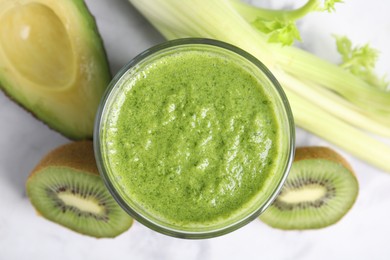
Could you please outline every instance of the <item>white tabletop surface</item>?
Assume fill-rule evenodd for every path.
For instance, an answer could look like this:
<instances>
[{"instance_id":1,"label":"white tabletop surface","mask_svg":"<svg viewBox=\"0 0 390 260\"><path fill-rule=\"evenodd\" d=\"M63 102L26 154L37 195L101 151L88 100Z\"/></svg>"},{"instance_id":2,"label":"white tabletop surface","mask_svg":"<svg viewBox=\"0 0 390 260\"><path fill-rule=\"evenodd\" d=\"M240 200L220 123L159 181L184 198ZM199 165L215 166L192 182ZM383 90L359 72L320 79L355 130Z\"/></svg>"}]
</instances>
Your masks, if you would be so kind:
<instances>
[{"instance_id":1,"label":"white tabletop surface","mask_svg":"<svg viewBox=\"0 0 390 260\"><path fill-rule=\"evenodd\" d=\"M37 216L25 193L25 181L31 170L48 151L69 141L44 125L0 93L0 256L0 260L24 259L55 260L68 259L170 259L203 260L226 259L390 259L390 174L374 168L340 150L352 164L360 183L360 192L357 202L349 213L336 225L321 230L309 231L283 231L271 228L257 220L234 232L221 237L205 240L182 240L159 234L137 223L127 232L114 239L96 239L78 234ZM299 23L305 43L301 46L322 57L334 61L338 59L331 34L344 34L350 37L355 43L362 44L369 42L382 52L377 71L390 74L390 1L380 0L345 0L345 4L338 5L336 14L312 14ZM126 0L87 0L90 10L95 16L104 41L113 73L140 52L151 46L164 40ZM328 143L298 128L297 135L297 145L329 145ZM258 1L258 3L268 3L272 1Z\"/></svg>"}]
</instances>

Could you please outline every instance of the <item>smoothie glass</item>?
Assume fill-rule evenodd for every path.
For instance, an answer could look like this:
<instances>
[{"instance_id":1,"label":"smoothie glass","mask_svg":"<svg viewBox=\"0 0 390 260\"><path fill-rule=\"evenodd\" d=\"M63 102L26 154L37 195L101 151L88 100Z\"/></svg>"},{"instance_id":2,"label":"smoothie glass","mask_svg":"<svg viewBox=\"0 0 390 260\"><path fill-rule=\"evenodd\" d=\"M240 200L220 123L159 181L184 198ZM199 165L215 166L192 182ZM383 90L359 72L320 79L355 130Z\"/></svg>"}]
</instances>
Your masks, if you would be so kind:
<instances>
[{"instance_id":1,"label":"smoothie glass","mask_svg":"<svg viewBox=\"0 0 390 260\"><path fill-rule=\"evenodd\" d=\"M185 238L208 238L222 235L237 229L258 217L273 201L280 191L283 184L287 177L294 155L295 135L293 117L286 97L280 85L271 73L261 62L241 49L223 42L207 39L188 38L170 41L151 48L140 54L121 69L111 82L101 102L97 115L94 136L94 143L95 155L99 171L107 187L120 206L139 222L156 231L176 237ZM124 175L119 176L115 169L120 169L116 164L122 163L114 160L117 152L110 150L110 138L117 134L117 128L110 126L111 122L121 111L121 104L125 103L126 97L123 93L129 83L148 76L147 71L161 63L169 62L172 55L185 55L186 52L191 53L187 55L206 54L215 55L235 64L241 69L252 76L267 95L272 110L275 115L276 129L267 129L263 130L277 132L277 139L273 140L278 151L274 156L272 166L263 169L270 171L258 191L239 208L232 210L231 215L225 215L212 221L182 222L175 221L159 216L135 199L138 195L127 188ZM162 197L168 190L161 190ZM182 205L184 210L191 205ZM204 77L211 77L207 72ZM127 169L130 173L133 169Z\"/></svg>"}]
</instances>

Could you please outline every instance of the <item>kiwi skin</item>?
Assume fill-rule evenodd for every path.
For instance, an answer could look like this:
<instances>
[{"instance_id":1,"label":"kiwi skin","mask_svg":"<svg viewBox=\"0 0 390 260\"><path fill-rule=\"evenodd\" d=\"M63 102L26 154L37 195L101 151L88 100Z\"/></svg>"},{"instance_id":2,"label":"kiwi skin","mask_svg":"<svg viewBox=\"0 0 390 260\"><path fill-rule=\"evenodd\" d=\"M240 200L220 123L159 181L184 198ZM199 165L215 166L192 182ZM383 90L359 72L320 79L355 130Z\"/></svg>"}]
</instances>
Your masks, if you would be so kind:
<instances>
[{"instance_id":1,"label":"kiwi skin","mask_svg":"<svg viewBox=\"0 0 390 260\"><path fill-rule=\"evenodd\" d=\"M306 160L325 160L336 163L346 169L349 174L348 178L352 180L351 186L356 188L355 193L351 198L351 202L348 206L344 208L344 213L331 221L323 225L317 226L303 226L297 227L294 223L294 227L286 225L281 225L276 223L272 218L275 217L274 213L267 215L267 210L260 216L260 220L266 224L274 228L285 230L298 230L317 229L321 229L329 226L335 224L342 219L345 214L351 209L355 202L358 195L358 182L355 174L351 166L343 157L333 150L329 148L325 147L315 146L310 147L300 147L296 149L294 161L293 165L298 162ZM271 205L270 208L275 206ZM287 182L290 180L287 178ZM314 170L317 168L313 168Z\"/></svg>"},{"instance_id":2,"label":"kiwi skin","mask_svg":"<svg viewBox=\"0 0 390 260\"><path fill-rule=\"evenodd\" d=\"M34 199L30 193L28 186L33 185L31 180L38 175L40 171L48 167L59 167L80 172L80 174L89 174L100 178L93 151L93 141L77 141L61 146L47 154L32 171L26 182L27 195L32 203ZM33 205L38 215L81 234L98 238L114 237L125 231L102 235L98 234L91 234L65 225L47 217L42 212L41 213L33 202ZM133 223L133 219L129 216L125 223L129 223L127 229L131 227ZM104 185L103 180L101 185ZM123 214L126 214L123 210Z\"/></svg>"},{"instance_id":3,"label":"kiwi skin","mask_svg":"<svg viewBox=\"0 0 390 260\"><path fill-rule=\"evenodd\" d=\"M42 169L49 166L64 166L78 170L84 171L91 174L95 175L99 175L95 159L93 152L93 143L90 141L80 141L78 142L70 143L59 147L51 152L45 156L33 170L29 177L29 179Z\"/></svg>"},{"instance_id":4,"label":"kiwi skin","mask_svg":"<svg viewBox=\"0 0 390 260\"><path fill-rule=\"evenodd\" d=\"M300 147L296 149L295 153L294 162L297 162L302 160L313 159L323 159L331 161L342 164L345 168L347 168L352 174L356 178L355 174L351 166L343 157L333 150L327 147L315 146L311 146L309 147Z\"/></svg>"}]
</instances>

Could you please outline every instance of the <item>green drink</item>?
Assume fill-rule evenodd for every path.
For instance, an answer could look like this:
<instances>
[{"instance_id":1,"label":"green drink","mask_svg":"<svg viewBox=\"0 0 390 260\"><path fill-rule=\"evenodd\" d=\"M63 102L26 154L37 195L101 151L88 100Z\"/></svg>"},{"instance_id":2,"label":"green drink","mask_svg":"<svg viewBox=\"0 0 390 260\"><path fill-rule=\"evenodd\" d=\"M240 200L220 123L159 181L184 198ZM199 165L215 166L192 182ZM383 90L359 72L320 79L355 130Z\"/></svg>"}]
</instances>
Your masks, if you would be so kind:
<instances>
[{"instance_id":1,"label":"green drink","mask_svg":"<svg viewBox=\"0 0 390 260\"><path fill-rule=\"evenodd\" d=\"M111 87L103 102L99 115L95 135L96 153L102 175L112 193L122 207L140 222L160 232L179 237L200 238L224 234L245 224L260 214L276 195L286 177L293 154L293 125L289 108L281 89L266 69L249 55L229 45L214 41L193 39L170 42L152 49L136 58L113 81Z\"/></svg>"}]
</instances>

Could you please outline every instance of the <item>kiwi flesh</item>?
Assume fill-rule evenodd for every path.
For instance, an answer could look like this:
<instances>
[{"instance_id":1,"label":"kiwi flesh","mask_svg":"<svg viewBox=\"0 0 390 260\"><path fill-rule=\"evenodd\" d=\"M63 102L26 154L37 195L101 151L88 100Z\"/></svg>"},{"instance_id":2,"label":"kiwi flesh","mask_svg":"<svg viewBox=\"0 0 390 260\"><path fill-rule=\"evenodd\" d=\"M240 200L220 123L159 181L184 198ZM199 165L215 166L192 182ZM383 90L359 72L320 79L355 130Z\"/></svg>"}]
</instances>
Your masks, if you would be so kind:
<instances>
[{"instance_id":1,"label":"kiwi flesh","mask_svg":"<svg viewBox=\"0 0 390 260\"><path fill-rule=\"evenodd\" d=\"M272 204L260 217L263 222L275 228L290 230L299 230L324 228L337 222L346 214L353 205L357 197L359 188L357 180L351 167L343 157L331 149L324 147L302 147L296 149L295 159L288 177L279 195Z\"/></svg>"},{"instance_id":2,"label":"kiwi flesh","mask_svg":"<svg viewBox=\"0 0 390 260\"><path fill-rule=\"evenodd\" d=\"M71 143L60 147L54 150L45 156L32 172L27 181L26 187L28 196L39 215L79 233L99 238L104 237L114 237L129 229L133 222L132 218L118 205L105 186L98 172L93 152L93 144L89 141L80 141Z\"/></svg>"}]
</instances>

